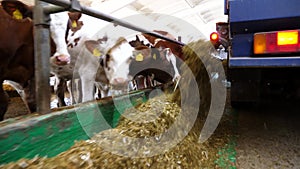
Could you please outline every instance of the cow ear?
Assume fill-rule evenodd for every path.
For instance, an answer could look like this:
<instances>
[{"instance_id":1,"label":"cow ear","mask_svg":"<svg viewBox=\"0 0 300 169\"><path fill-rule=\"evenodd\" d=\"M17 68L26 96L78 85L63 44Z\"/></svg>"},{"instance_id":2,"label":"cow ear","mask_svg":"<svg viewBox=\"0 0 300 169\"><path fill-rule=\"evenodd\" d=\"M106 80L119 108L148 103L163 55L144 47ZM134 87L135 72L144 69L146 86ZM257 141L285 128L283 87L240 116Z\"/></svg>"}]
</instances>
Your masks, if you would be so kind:
<instances>
[{"instance_id":1,"label":"cow ear","mask_svg":"<svg viewBox=\"0 0 300 169\"><path fill-rule=\"evenodd\" d=\"M139 41L140 43L140 40L137 34L136 37L136 41Z\"/></svg>"},{"instance_id":2,"label":"cow ear","mask_svg":"<svg viewBox=\"0 0 300 169\"><path fill-rule=\"evenodd\" d=\"M83 14L79 12L78 15L78 19L80 19L82 15Z\"/></svg>"},{"instance_id":3,"label":"cow ear","mask_svg":"<svg viewBox=\"0 0 300 169\"><path fill-rule=\"evenodd\" d=\"M85 41L85 46L90 53L97 57L103 56L102 55L102 54L100 50L98 49L99 45L99 42L94 40L87 40L89 41Z\"/></svg>"},{"instance_id":4,"label":"cow ear","mask_svg":"<svg viewBox=\"0 0 300 169\"><path fill-rule=\"evenodd\" d=\"M104 37L98 39L97 41L99 44L103 44L104 43L108 40L107 35L102 36Z\"/></svg>"},{"instance_id":5,"label":"cow ear","mask_svg":"<svg viewBox=\"0 0 300 169\"><path fill-rule=\"evenodd\" d=\"M27 17L31 18L32 20L32 13L33 7L31 6L29 6L19 1L2 1L1 4L2 5L4 10L15 19L23 19ZM11 11L10 7L14 5L15 11Z\"/></svg>"}]
</instances>

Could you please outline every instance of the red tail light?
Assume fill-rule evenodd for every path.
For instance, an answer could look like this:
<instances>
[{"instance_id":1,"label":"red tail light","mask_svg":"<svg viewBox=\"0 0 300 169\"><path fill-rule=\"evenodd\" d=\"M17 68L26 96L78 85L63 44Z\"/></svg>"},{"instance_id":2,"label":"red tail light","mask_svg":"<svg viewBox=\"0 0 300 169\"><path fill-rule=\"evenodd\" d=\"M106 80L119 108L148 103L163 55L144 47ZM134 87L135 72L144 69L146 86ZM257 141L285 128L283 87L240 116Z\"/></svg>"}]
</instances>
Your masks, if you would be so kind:
<instances>
[{"instance_id":1,"label":"red tail light","mask_svg":"<svg viewBox=\"0 0 300 169\"><path fill-rule=\"evenodd\" d=\"M219 34L216 32L212 32L210 35L210 40L214 42L215 42L219 40Z\"/></svg>"},{"instance_id":2,"label":"red tail light","mask_svg":"<svg viewBox=\"0 0 300 169\"><path fill-rule=\"evenodd\" d=\"M300 40L299 42L300 36L300 31L298 30L291 30L287 31L270 32L264 33L258 33L254 35L254 53L257 54L279 53L300 52Z\"/></svg>"}]
</instances>

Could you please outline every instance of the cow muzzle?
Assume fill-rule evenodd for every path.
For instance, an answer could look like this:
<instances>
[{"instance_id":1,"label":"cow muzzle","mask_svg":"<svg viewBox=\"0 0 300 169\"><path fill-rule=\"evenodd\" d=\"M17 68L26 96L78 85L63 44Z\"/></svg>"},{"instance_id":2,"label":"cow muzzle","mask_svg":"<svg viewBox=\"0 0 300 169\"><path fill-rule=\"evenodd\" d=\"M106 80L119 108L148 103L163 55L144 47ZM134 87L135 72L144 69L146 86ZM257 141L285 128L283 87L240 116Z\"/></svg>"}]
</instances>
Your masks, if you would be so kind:
<instances>
[{"instance_id":1,"label":"cow muzzle","mask_svg":"<svg viewBox=\"0 0 300 169\"><path fill-rule=\"evenodd\" d=\"M112 78L111 85L114 89L124 89L122 88L127 87L128 83L128 82L129 81L124 78L114 78L113 80Z\"/></svg>"},{"instance_id":2,"label":"cow muzzle","mask_svg":"<svg viewBox=\"0 0 300 169\"><path fill-rule=\"evenodd\" d=\"M57 55L59 56L54 56L55 58L55 64L60 65L65 65L70 63L70 57L66 55Z\"/></svg>"}]
</instances>

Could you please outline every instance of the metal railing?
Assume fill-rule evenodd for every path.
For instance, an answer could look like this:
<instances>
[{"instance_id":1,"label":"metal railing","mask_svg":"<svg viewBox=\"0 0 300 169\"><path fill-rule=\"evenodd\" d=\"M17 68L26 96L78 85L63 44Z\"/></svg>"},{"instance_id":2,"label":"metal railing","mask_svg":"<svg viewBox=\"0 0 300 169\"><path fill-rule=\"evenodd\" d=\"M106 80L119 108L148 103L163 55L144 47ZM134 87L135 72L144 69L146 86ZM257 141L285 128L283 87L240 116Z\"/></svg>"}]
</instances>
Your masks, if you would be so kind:
<instances>
[{"instance_id":1,"label":"metal railing","mask_svg":"<svg viewBox=\"0 0 300 169\"><path fill-rule=\"evenodd\" d=\"M65 1L67 0L35 0L34 16L35 32L35 70L37 107L37 112L44 114L50 112L50 89L49 83L50 69L49 63L50 53L50 39L49 41L50 31L49 29L50 25L50 14L63 11L76 11L109 22L140 32L168 41L174 43L184 46L185 44L179 41L174 40L152 31L148 30L114 17L108 15L101 12L88 7L82 6L80 4L77 0ZM49 4L56 5L54 6L49 6ZM44 57L48 55L49 57ZM44 89L49 89L49 90Z\"/></svg>"}]
</instances>

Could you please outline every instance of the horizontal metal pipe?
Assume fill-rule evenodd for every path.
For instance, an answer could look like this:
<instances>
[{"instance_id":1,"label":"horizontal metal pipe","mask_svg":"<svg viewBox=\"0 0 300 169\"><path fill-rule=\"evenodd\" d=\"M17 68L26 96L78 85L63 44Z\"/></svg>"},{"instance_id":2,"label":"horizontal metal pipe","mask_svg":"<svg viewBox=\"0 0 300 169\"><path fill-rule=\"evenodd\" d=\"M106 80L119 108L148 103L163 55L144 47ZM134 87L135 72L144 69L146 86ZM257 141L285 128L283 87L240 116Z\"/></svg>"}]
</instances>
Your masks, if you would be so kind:
<instances>
[{"instance_id":1,"label":"horizontal metal pipe","mask_svg":"<svg viewBox=\"0 0 300 169\"><path fill-rule=\"evenodd\" d=\"M186 45L183 43L169 38L155 32L150 31L132 24L128 22L126 22L122 20L103 13L101 12L88 7L82 6L81 5L81 10L71 9L71 3L70 1L60 0L41 0L41 1L56 5L61 6L70 10L81 12L81 13L89 15L93 17L100 18L98 19L104 20L108 22L112 22L113 23L130 29L147 34L164 40L178 44L184 46L182 45Z\"/></svg>"},{"instance_id":2,"label":"horizontal metal pipe","mask_svg":"<svg viewBox=\"0 0 300 169\"><path fill-rule=\"evenodd\" d=\"M56 6L48 6L44 7L44 12L47 14L49 14L56 13L65 11L69 8L64 8L60 6L54 5Z\"/></svg>"},{"instance_id":3,"label":"horizontal metal pipe","mask_svg":"<svg viewBox=\"0 0 300 169\"><path fill-rule=\"evenodd\" d=\"M70 8L71 6L71 2L70 1L62 0L39 0L41 1L49 3L55 5L60 6L64 8Z\"/></svg>"}]
</instances>

